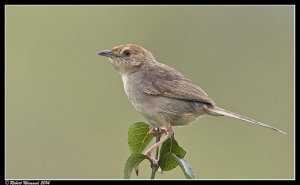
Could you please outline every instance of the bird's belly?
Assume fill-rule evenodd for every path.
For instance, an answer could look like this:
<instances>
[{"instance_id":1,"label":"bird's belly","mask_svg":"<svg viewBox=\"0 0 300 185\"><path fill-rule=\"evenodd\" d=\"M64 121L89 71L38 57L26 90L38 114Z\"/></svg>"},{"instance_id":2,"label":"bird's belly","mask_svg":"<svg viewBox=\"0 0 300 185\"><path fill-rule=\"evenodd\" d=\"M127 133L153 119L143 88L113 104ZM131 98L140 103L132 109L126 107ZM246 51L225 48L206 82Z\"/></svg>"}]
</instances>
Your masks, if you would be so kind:
<instances>
[{"instance_id":1,"label":"bird's belly","mask_svg":"<svg viewBox=\"0 0 300 185\"><path fill-rule=\"evenodd\" d=\"M144 100L138 100L134 98L130 98L133 96L129 96L129 98L129 99L135 108L142 116L146 118L149 124L153 127L161 127L166 126L166 122L163 115L160 112L156 106L149 102Z\"/></svg>"},{"instance_id":2,"label":"bird's belly","mask_svg":"<svg viewBox=\"0 0 300 185\"><path fill-rule=\"evenodd\" d=\"M168 124L174 125L172 126L186 125L195 120L199 116L204 114L200 105L194 102L189 102L187 101L170 98L160 96L144 95L140 95L137 97L144 97L139 99L134 97L138 96L129 96L129 98L136 110L142 114L147 120L151 126L156 127L162 127Z\"/></svg>"},{"instance_id":3,"label":"bird's belly","mask_svg":"<svg viewBox=\"0 0 300 185\"><path fill-rule=\"evenodd\" d=\"M186 125L189 124L196 119L201 117L204 113L202 110L201 112L193 113L185 113L180 116L178 120L177 118L172 124L174 126Z\"/></svg>"}]
</instances>

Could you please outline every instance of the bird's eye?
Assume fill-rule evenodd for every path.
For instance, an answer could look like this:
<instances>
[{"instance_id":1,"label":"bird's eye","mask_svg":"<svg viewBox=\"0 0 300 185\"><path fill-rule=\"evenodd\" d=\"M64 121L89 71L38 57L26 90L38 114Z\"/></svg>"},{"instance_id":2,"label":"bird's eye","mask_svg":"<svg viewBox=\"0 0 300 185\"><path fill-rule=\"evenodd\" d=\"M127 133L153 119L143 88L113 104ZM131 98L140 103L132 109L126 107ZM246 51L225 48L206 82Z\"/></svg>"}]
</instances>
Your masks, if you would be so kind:
<instances>
[{"instance_id":1,"label":"bird's eye","mask_svg":"<svg viewBox=\"0 0 300 185\"><path fill-rule=\"evenodd\" d=\"M124 56L129 57L131 54L132 53L128 50L125 50L123 53Z\"/></svg>"}]
</instances>

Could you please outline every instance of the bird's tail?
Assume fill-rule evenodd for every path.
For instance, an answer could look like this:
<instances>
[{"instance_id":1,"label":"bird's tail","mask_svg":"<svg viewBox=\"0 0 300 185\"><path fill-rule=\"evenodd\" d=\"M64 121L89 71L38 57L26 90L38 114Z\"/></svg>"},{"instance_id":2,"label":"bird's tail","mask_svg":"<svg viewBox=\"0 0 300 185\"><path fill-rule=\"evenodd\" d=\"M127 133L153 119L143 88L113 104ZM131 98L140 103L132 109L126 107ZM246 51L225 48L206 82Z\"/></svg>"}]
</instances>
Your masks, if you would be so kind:
<instances>
[{"instance_id":1,"label":"bird's tail","mask_svg":"<svg viewBox=\"0 0 300 185\"><path fill-rule=\"evenodd\" d=\"M216 106L211 107L207 106L206 108L206 112L209 114L217 116L226 116L234 118L248 122L254 124L264 127L272 129L281 133L286 134L286 133L278 129L265 124L252 119L245 116L240 115L236 113L228 111Z\"/></svg>"}]
</instances>

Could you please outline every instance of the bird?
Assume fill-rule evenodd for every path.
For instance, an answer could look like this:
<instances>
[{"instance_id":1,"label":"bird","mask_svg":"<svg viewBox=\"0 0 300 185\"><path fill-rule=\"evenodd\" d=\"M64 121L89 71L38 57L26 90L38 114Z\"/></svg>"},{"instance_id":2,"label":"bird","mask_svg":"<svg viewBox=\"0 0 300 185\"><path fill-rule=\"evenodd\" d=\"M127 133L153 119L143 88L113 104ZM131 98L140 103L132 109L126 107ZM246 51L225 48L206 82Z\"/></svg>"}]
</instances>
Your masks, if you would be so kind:
<instances>
[{"instance_id":1,"label":"bird","mask_svg":"<svg viewBox=\"0 0 300 185\"><path fill-rule=\"evenodd\" d=\"M160 128L164 130L165 134L159 141L151 146L145 151L144 155L151 157L152 151L158 147L173 135L173 126L188 125L198 117L203 115L222 116L226 116L271 129L284 134L286 133L276 128L247 117L224 109L220 107L214 102L212 98L197 85L175 69L157 61L153 54L142 47L135 44L124 44L114 47L109 50L102 50L95 53L98 55L108 57L114 67L120 73L123 83L125 92L133 106L148 122L151 128Z\"/></svg>"}]
</instances>

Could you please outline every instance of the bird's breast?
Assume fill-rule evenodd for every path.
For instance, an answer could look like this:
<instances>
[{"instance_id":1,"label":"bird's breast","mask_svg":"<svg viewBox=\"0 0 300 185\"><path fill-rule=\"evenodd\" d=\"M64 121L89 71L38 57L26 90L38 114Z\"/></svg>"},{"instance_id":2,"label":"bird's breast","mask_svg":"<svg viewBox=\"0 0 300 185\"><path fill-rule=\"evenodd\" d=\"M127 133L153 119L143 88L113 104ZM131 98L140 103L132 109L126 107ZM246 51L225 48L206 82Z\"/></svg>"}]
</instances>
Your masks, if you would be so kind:
<instances>
[{"instance_id":1,"label":"bird's breast","mask_svg":"<svg viewBox=\"0 0 300 185\"><path fill-rule=\"evenodd\" d=\"M123 76L122 74L123 87L124 85L124 90L128 98L133 105L137 111L142 112L144 111L144 108L145 96L139 89L140 82L135 79L139 79L140 78L136 78L129 75L124 74Z\"/></svg>"}]
</instances>

